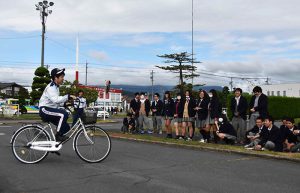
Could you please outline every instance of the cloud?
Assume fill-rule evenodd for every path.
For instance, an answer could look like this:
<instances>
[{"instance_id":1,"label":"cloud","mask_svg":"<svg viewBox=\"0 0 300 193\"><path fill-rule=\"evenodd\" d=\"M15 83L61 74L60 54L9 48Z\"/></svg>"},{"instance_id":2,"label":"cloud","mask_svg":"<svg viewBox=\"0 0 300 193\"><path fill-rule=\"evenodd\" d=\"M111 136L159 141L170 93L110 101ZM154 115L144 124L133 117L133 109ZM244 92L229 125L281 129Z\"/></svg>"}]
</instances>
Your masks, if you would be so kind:
<instances>
[{"instance_id":1,"label":"cloud","mask_svg":"<svg viewBox=\"0 0 300 193\"><path fill-rule=\"evenodd\" d=\"M91 51L89 52L89 56L91 56L91 57L96 59L100 61L103 61L108 59L109 58L106 52L102 51L98 51L94 50L95 51Z\"/></svg>"},{"instance_id":2,"label":"cloud","mask_svg":"<svg viewBox=\"0 0 300 193\"><path fill-rule=\"evenodd\" d=\"M183 32L190 31L191 27L191 2L184 0L154 0L150 1L128 0L112 0L108 1L100 0L87 0L83 1L75 0L63 0L55 2L53 9L53 14L48 17L48 30L63 33L92 32L119 32L123 33L158 32ZM297 0L291 0L287 3L281 0L244 0L242 4L239 0L213 0L211 1L205 0L194 1L194 26L196 31L201 31L205 30L210 31L254 31L252 30L266 31L300 29L300 24L298 20L300 13L298 9L300 2ZM39 12L35 10L34 5L37 1L19 0L17 4L12 1L0 1L0 8L1 13L0 20L0 28L7 29L12 29L18 31L35 31L40 30Z\"/></svg>"},{"instance_id":3,"label":"cloud","mask_svg":"<svg viewBox=\"0 0 300 193\"><path fill-rule=\"evenodd\" d=\"M162 35L149 34L145 33L146 34L140 34L118 35L113 38L113 40L114 44L118 46L131 47L145 46L149 45L162 43L165 39Z\"/></svg>"}]
</instances>

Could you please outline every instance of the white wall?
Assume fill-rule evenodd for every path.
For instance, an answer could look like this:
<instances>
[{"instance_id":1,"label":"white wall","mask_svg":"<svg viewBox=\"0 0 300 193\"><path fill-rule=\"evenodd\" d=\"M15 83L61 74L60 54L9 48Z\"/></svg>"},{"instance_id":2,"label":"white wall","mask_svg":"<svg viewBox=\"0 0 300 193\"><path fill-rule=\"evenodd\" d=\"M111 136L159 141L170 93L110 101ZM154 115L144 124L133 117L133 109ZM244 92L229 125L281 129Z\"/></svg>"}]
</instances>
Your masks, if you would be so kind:
<instances>
[{"instance_id":1,"label":"white wall","mask_svg":"<svg viewBox=\"0 0 300 193\"><path fill-rule=\"evenodd\" d=\"M268 95L269 96L283 96L292 97L296 97L300 98L300 83L295 83L297 84L285 84L267 85L263 85L261 86L264 94Z\"/></svg>"}]
</instances>

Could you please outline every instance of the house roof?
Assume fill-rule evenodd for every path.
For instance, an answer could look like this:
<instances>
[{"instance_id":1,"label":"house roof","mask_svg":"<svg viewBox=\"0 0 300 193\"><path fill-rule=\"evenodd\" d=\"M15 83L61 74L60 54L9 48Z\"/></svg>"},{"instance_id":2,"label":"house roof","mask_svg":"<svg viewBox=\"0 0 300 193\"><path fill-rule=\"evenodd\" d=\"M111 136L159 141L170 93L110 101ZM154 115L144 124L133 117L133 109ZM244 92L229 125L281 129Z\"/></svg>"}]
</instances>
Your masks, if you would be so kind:
<instances>
[{"instance_id":1,"label":"house roof","mask_svg":"<svg viewBox=\"0 0 300 193\"><path fill-rule=\"evenodd\" d=\"M14 82L10 83L4 83L0 82L0 89L4 89L5 88L14 86L15 87L22 87L22 86Z\"/></svg>"}]
</instances>

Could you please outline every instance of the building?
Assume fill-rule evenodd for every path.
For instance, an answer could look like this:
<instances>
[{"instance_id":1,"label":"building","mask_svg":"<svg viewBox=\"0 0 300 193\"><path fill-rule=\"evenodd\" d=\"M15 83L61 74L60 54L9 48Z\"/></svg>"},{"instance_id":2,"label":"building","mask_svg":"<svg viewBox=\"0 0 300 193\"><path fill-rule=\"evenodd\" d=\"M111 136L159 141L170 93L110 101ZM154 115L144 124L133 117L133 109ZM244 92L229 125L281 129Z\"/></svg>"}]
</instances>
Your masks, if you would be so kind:
<instances>
[{"instance_id":1,"label":"building","mask_svg":"<svg viewBox=\"0 0 300 193\"><path fill-rule=\"evenodd\" d=\"M23 88L22 86L13 82L14 83L0 83L0 93L6 96L6 97L10 97L13 98L17 97L21 88Z\"/></svg>"},{"instance_id":2,"label":"building","mask_svg":"<svg viewBox=\"0 0 300 193\"><path fill-rule=\"evenodd\" d=\"M96 102L95 101L95 106L101 109L105 109L110 111L110 110L114 109L123 110L126 105L126 101L123 101L123 97L122 94L123 90L121 89L119 89L111 88L109 92L107 93L106 94L105 88L93 86L87 86L81 85L81 87L93 89L97 91L98 91L98 98Z\"/></svg>"},{"instance_id":3,"label":"building","mask_svg":"<svg viewBox=\"0 0 300 193\"><path fill-rule=\"evenodd\" d=\"M292 84L281 84L263 85L261 86L263 90L263 94L264 93L268 96L277 96L294 97L300 97L300 83L296 83Z\"/></svg>"}]
</instances>

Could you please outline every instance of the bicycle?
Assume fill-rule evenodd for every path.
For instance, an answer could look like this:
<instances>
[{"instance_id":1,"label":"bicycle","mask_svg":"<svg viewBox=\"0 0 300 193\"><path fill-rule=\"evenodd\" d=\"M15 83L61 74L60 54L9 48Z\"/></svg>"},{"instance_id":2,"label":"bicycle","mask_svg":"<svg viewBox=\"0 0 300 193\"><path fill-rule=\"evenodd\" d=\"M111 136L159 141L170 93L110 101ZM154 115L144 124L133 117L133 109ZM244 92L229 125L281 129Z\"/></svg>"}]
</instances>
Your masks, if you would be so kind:
<instances>
[{"instance_id":1,"label":"bicycle","mask_svg":"<svg viewBox=\"0 0 300 193\"><path fill-rule=\"evenodd\" d=\"M32 164L37 163L45 159L49 152L55 153L60 155L58 151L62 148L63 144L67 143L74 135L73 144L73 149L79 157L81 159L89 163L98 163L102 161L107 158L111 150L111 141L110 137L107 132L100 127L95 125L97 119L97 115L93 112L91 117L88 112L84 114L83 119L79 118L73 127L65 134L69 138L66 140L58 143L55 139L55 135L51 126L51 125L48 121L46 125L36 125L32 124L26 125L17 130L13 135L10 142L12 145L12 149L13 153L17 160L23 163L28 164ZM50 134L47 130L51 130ZM64 107L70 110L67 106Z\"/></svg>"}]
</instances>

